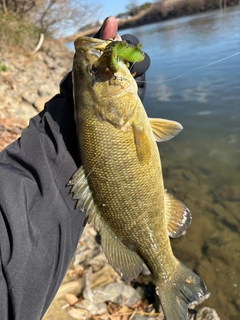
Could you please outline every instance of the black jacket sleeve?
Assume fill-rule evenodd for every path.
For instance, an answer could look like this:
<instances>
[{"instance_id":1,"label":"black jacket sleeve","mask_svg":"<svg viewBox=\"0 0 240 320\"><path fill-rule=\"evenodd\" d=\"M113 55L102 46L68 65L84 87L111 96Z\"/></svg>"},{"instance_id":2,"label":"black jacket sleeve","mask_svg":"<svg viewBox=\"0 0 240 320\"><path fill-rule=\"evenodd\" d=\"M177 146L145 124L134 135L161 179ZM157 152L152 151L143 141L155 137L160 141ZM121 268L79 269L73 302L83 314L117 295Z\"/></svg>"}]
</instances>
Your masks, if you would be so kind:
<instances>
[{"instance_id":1,"label":"black jacket sleeve","mask_svg":"<svg viewBox=\"0 0 240 320\"><path fill-rule=\"evenodd\" d=\"M42 318L53 298L66 272L75 250L82 230L83 217L79 209L75 210L75 203L71 198L67 184L72 175L80 164L77 155L75 129L72 106L64 95L58 95L47 103L43 112L31 119L29 125L22 133L21 138L10 145L0 153L0 257L1 261L0 278L0 295L1 299L0 314L0 320L37 320Z\"/></svg>"},{"instance_id":2,"label":"black jacket sleeve","mask_svg":"<svg viewBox=\"0 0 240 320\"><path fill-rule=\"evenodd\" d=\"M31 119L29 125L22 133L21 138L10 145L0 153L0 277L0 320L38 320L42 318L56 293L72 258L82 231L83 215L79 209L75 210L75 203L72 199L67 183L80 164L77 147L72 96L72 88L71 73L69 73L61 84L61 93L47 103L43 112ZM145 61L133 66L132 72L136 74L136 79L141 80L138 84L140 98L143 99L145 91L145 72L149 66L150 60L146 54ZM125 41L133 42L132 38L127 35Z\"/></svg>"}]
</instances>

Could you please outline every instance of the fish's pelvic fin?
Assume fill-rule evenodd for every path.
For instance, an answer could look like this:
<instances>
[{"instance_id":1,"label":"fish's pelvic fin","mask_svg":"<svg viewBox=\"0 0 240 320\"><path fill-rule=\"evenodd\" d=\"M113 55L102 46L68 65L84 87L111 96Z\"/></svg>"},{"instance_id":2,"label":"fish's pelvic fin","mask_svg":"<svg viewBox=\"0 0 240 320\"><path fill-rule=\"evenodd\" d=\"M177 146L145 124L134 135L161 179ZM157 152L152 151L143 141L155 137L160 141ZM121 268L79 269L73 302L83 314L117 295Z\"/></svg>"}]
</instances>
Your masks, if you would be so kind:
<instances>
[{"instance_id":1,"label":"fish's pelvic fin","mask_svg":"<svg viewBox=\"0 0 240 320\"><path fill-rule=\"evenodd\" d=\"M157 118L149 118L150 124L156 141L159 142L167 141L171 139L177 135L183 128L181 124L177 122L169 120Z\"/></svg>"},{"instance_id":2,"label":"fish's pelvic fin","mask_svg":"<svg viewBox=\"0 0 240 320\"><path fill-rule=\"evenodd\" d=\"M148 164L151 156L151 149L149 139L145 131L142 126L134 123L133 124L134 140L136 148L138 158L141 164Z\"/></svg>"},{"instance_id":3,"label":"fish's pelvic fin","mask_svg":"<svg viewBox=\"0 0 240 320\"><path fill-rule=\"evenodd\" d=\"M126 247L110 228L98 212L94 218L93 223L94 227L100 232L103 251L110 264L122 279L126 281L130 281L135 278L139 275L143 268L143 262L137 253L133 251Z\"/></svg>"},{"instance_id":4,"label":"fish's pelvic fin","mask_svg":"<svg viewBox=\"0 0 240 320\"><path fill-rule=\"evenodd\" d=\"M190 210L179 200L177 199L173 196L165 191L164 197L165 203L165 210L167 225L169 237L176 238L182 235L183 233L191 223L192 218Z\"/></svg>"},{"instance_id":5,"label":"fish's pelvic fin","mask_svg":"<svg viewBox=\"0 0 240 320\"><path fill-rule=\"evenodd\" d=\"M70 180L68 184L68 186L72 186L71 191L73 200L77 200L76 204L76 208L80 207L81 210L84 211L85 219L90 217L90 221L96 210L96 207L93 200L92 193L89 187L88 183L83 167L81 166L74 174Z\"/></svg>"},{"instance_id":6,"label":"fish's pelvic fin","mask_svg":"<svg viewBox=\"0 0 240 320\"><path fill-rule=\"evenodd\" d=\"M171 277L163 283L157 284L156 291L159 296L162 308L166 319L169 320L188 320L188 305L193 302L198 300L203 297L206 293L207 289L201 279L192 271L182 264L180 262L175 271Z\"/></svg>"}]
</instances>

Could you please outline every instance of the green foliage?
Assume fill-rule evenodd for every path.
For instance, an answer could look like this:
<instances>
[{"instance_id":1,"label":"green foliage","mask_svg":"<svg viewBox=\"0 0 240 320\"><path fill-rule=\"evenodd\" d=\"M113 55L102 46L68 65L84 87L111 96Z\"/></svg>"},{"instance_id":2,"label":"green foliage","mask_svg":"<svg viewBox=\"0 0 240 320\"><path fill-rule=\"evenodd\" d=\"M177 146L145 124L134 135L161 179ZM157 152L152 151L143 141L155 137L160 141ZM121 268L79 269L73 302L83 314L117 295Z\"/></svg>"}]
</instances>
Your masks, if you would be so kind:
<instances>
[{"instance_id":1,"label":"green foliage","mask_svg":"<svg viewBox=\"0 0 240 320\"><path fill-rule=\"evenodd\" d=\"M4 64L0 62L0 72L4 72L9 70L9 68Z\"/></svg>"},{"instance_id":2,"label":"green foliage","mask_svg":"<svg viewBox=\"0 0 240 320\"><path fill-rule=\"evenodd\" d=\"M0 13L0 51L3 51L11 47L17 47L26 51L32 50L35 46L38 40L39 31L33 24L14 15L9 13Z\"/></svg>"},{"instance_id":3,"label":"green foliage","mask_svg":"<svg viewBox=\"0 0 240 320\"><path fill-rule=\"evenodd\" d=\"M152 2L147 2L143 4L139 7L140 9L141 10L145 10L149 8L152 4Z\"/></svg>"},{"instance_id":4,"label":"green foliage","mask_svg":"<svg viewBox=\"0 0 240 320\"><path fill-rule=\"evenodd\" d=\"M131 0L127 6L125 7L128 9L128 13L130 16L134 16L138 14L142 11L148 9L152 4L152 2L147 2L139 6L137 3L139 1L135 0Z\"/></svg>"}]
</instances>

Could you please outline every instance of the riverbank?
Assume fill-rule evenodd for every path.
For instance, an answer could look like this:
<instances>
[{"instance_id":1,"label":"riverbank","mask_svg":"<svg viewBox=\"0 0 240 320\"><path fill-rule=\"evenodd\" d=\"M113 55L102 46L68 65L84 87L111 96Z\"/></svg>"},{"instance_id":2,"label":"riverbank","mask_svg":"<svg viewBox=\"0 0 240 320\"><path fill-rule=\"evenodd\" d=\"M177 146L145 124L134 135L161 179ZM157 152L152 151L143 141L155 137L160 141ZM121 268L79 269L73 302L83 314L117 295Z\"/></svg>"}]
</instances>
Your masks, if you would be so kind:
<instances>
[{"instance_id":1,"label":"riverbank","mask_svg":"<svg viewBox=\"0 0 240 320\"><path fill-rule=\"evenodd\" d=\"M163 320L163 313L158 308L157 299L152 281L147 271L131 283L123 283L107 262L96 239L96 232L91 228L87 228L80 240L72 262L57 295L44 319L49 320L77 319L106 320L111 318L117 320ZM42 50L33 55L29 53L25 54L15 49L6 53L0 63L4 67L0 74L0 133L1 149L19 137L23 128L27 126L29 119L43 109L45 102L59 92L59 82L71 66L73 54L55 40L47 39ZM210 318L214 320L220 319L212 308L201 308L197 311L192 310L191 320L205 320Z\"/></svg>"},{"instance_id":2,"label":"riverbank","mask_svg":"<svg viewBox=\"0 0 240 320\"><path fill-rule=\"evenodd\" d=\"M43 47L35 54L20 50L16 47L5 50L0 62L0 121L1 131L0 150L11 141L11 133L14 140L18 136L14 133L28 124L28 120L42 110L46 102L59 92L59 82L71 67L73 54L72 52L55 40L49 38L44 41Z\"/></svg>"},{"instance_id":3,"label":"riverbank","mask_svg":"<svg viewBox=\"0 0 240 320\"><path fill-rule=\"evenodd\" d=\"M225 0L220 1L218 0L191 0L193 1L185 0L163 0L152 4L148 9L140 11L139 13L134 16L118 20L119 26L119 30L123 30L125 29L132 28L144 25L163 21L189 15L197 14L203 12L222 9L240 4L240 0L231 0L233 1ZM78 32L73 35L66 36L59 39L62 43L66 43L74 41L77 37L86 36L91 36L95 34L98 30L100 26L98 25L90 29Z\"/></svg>"},{"instance_id":4,"label":"riverbank","mask_svg":"<svg viewBox=\"0 0 240 320\"><path fill-rule=\"evenodd\" d=\"M54 300L43 320L69 320L73 319L86 320L164 320L164 316L155 292L155 287L146 267L141 275L140 275L130 283L123 282L120 278L108 263L99 244L96 240L98 237L96 231L91 227L87 225L80 240L71 264ZM201 303L204 299L198 303L193 303L190 307L190 316L189 320L221 320L215 310L209 307L201 307Z\"/></svg>"}]
</instances>

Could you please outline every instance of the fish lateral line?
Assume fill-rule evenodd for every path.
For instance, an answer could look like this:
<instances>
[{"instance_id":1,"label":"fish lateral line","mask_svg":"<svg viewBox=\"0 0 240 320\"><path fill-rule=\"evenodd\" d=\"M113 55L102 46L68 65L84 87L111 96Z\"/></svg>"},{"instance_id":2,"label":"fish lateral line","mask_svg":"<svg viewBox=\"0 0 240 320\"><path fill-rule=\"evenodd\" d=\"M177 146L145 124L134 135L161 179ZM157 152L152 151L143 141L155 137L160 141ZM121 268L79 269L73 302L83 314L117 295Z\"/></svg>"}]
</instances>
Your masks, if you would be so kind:
<instances>
[{"instance_id":1,"label":"fish lateral line","mask_svg":"<svg viewBox=\"0 0 240 320\"><path fill-rule=\"evenodd\" d=\"M188 318L188 304L205 295L206 287L197 275L178 261L173 254L169 237L179 237L188 226L191 220L190 212L181 202L165 192L159 151L155 141L159 142L169 140L181 131L182 126L176 122L159 119L148 119L145 109L137 95L136 84L123 61L118 63L119 72L116 76L123 74L131 84L126 87L130 96L116 95L116 87L121 92L124 82L113 87L108 81L99 81L97 86L91 86L92 80L88 73L88 67L98 59L94 53L99 43L104 44L101 51L107 46L106 42L96 41L96 46L93 39L79 38L73 65L75 117L77 133L79 156L82 161L82 166L73 174L68 184L71 188L72 199L77 202L75 207L83 211L85 220L92 224L100 234L103 251L114 270L126 281L130 281L138 276L142 270L144 262L152 274L154 282L159 289L158 293L165 317L169 320L182 320ZM106 65L108 59L112 61L111 56L99 64L99 77L113 76ZM115 124L116 128L123 123L127 125L133 124L133 128L125 137L108 124ZM96 174L98 167L101 176L116 177L114 181L107 182ZM81 43L88 45L95 50L91 51L81 50ZM94 97L93 102L89 107L89 94ZM101 99L106 91L106 99ZM108 90L114 88L113 94Z\"/></svg>"}]
</instances>

